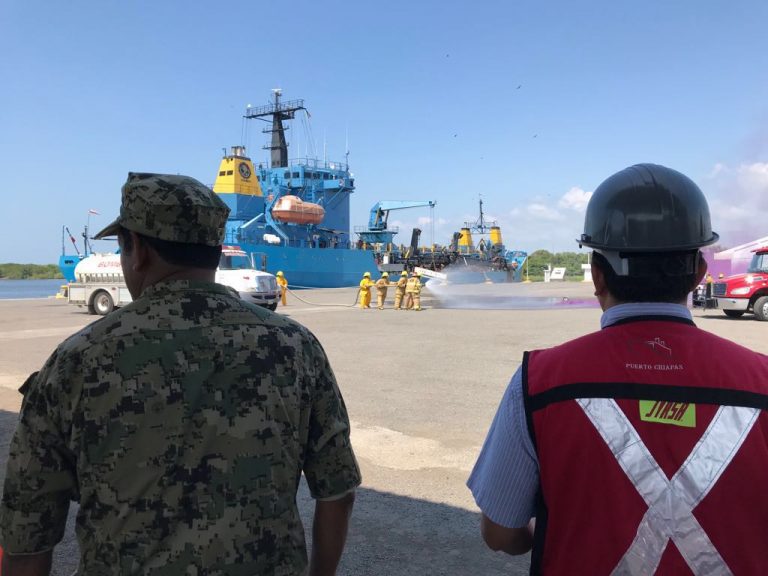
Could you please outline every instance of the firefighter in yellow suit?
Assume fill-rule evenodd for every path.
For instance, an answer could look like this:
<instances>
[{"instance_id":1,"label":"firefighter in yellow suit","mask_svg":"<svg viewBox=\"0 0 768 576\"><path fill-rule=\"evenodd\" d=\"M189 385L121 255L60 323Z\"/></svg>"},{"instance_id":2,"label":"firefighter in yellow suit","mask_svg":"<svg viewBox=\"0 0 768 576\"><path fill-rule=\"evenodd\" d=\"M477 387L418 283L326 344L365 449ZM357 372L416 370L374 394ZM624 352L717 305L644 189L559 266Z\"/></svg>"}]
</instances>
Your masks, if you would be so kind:
<instances>
[{"instance_id":1,"label":"firefighter in yellow suit","mask_svg":"<svg viewBox=\"0 0 768 576\"><path fill-rule=\"evenodd\" d=\"M382 275L380 279L376 281L375 285L377 293L377 309L382 310L384 309L384 301L385 301L389 285L389 274L386 271L382 273Z\"/></svg>"},{"instance_id":2,"label":"firefighter in yellow suit","mask_svg":"<svg viewBox=\"0 0 768 576\"><path fill-rule=\"evenodd\" d=\"M284 307L287 305L286 296L287 292L288 282L284 275L283 271L278 271L276 274L276 278L278 285L280 288L281 296L280 294L281 299L281 303Z\"/></svg>"},{"instance_id":3,"label":"firefighter in yellow suit","mask_svg":"<svg viewBox=\"0 0 768 576\"><path fill-rule=\"evenodd\" d=\"M404 269L401 273L401 276L398 280L396 284L395 294L394 309L400 311L402 302L405 296L406 286L408 278L408 273Z\"/></svg>"},{"instance_id":4,"label":"firefighter in yellow suit","mask_svg":"<svg viewBox=\"0 0 768 576\"><path fill-rule=\"evenodd\" d=\"M414 272L408 280L406 284L406 309L420 311L420 293L421 289L420 274Z\"/></svg>"},{"instance_id":5,"label":"firefighter in yellow suit","mask_svg":"<svg viewBox=\"0 0 768 576\"><path fill-rule=\"evenodd\" d=\"M370 272L365 272L361 281L360 280L359 296L360 308L363 309L370 308L371 296L371 289L374 285L374 282L371 280L371 276Z\"/></svg>"}]
</instances>

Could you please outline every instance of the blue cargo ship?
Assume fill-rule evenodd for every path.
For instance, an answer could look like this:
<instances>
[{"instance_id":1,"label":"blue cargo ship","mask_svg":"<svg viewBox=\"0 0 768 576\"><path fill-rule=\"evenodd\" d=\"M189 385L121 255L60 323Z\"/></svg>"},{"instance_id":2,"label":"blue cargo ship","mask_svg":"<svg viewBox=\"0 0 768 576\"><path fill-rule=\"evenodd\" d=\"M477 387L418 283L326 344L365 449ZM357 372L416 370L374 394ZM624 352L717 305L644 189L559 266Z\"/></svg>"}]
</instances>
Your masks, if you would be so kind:
<instances>
[{"instance_id":1,"label":"blue cargo ship","mask_svg":"<svg viewBox=\"0 0 768 576\"><path fill-rule=\"evenodd\" d=\"M231 210L226 230L225 244L238 245L253 256L255 267L274 273L282 270L292 287L340 287L357 285L365 271L376 273L375 253L358 249L350 237L350 196L356 189L347 163L306 158L289 161L284 122L293 119L297 112L306 111L303 100L281 101L281 90L275 89L271 104L256 108L248 107L244 117L247 121L262 120L267 126L264 132L271 134L269 166L254 163L246 154L245 146L235 146L221 160L213 188ZM80 260L91 253L87 226L84 234L85 248L81 254L74 239L65 226L62 230L62 255L58 264L67 282L74 282L74 268ZM77 255L68 254L65 248L65 230L75 247Z\"/></svg>"},{"instance_id":2,"label":"blue cargo ship","mask_svg":"<svg viewBox=\"0 0 768 576\"><path fill-rule=\"evenodd\" d=\"M281 90L275 89L272 103L259 107L246 109L245 119L265 121L265 133L271 134L271 143L264 147L270 151L270 165L254 164L242 146L235 146L221 161L213 189L231 209L225 243L239 245L254 256L256 267L272 272L283 271L292 287L340 287L357 285L365 271L376 273L376 264L373 252L358 249L350 236L350 196L355 190L355 183L346 160L342 162L305 158L289 160L284 121L293 119L298 112L306 110L303 100L281 101Z\"/></svg>"},{"instance_id":3,"label":"blue cargo ship","mask_svg":"<svg viewBox=\"0 0 768 576\"><path fill-rule=\"evenodd\" d=\"M523 252L506 252L497 226L491 229L490 251L484 252L473 245L469 227L454 235L454 241L450 247L433 247L425 251L418 247L419 230L415 228L409 249L403 251L393 244L393 236L398 232L385 226L389 209L413 207L424 203L381 202L374 205L368 228L356 228L357 239L350 236L350 196L355 190L355 183L346 159L342 162L309 158L289 159L284 122L294 119L297 113L306 112L303 99L283 101L281 91L275 88L272 102L264 106L246 108L245 121L262 121L265 125L264 133L271 134L270 143L264 148L270 151L270 165L255 164L247 154L244 146L234 146L221 160L212 188L231 209L226 229L225 244L239 246L253 257L255 267L272 273L282 270L292 288L357 286L364 272L412 270L417 267L438 271L452 264L454 282L516 281L527 255ZM76 246L74 239L66 228L62 230L62 254L59 266L68 282L74 281L74 269L79 260L90 253L86 226L84 254L66 255L64 230ZM481 227L472 229L485 234L481 205Z\"/></svg>"}]
</instances>

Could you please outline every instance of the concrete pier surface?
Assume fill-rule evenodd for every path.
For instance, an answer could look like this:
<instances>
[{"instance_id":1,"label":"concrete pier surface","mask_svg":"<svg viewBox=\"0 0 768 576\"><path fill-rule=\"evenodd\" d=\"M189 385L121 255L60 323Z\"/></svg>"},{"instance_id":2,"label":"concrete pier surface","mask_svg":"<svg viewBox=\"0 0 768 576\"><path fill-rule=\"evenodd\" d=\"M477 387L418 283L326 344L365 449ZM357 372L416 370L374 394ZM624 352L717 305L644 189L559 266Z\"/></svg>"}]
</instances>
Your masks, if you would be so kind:
<instances>
[{"instance_id":1,"label":"concrete pier surface","mask_svg":"<svg viewBox=\"0 0 768 576\"><path fill-rule=\"evenodd\" d=\"M504 390L525 350L551 346L599 328L600 309L594 305L591 284L570 282L560 284L431 286L423 292L424 312L392 311L393 289L389 292L385 310L366 310L354 307L356 289L321 289L290 292L287 306L277 309L311 329L321 341L331 361L352 420L352 439L364 476L355 506L348 540L339 575L503 575L528 573L528 556L515 558L486 550L479 533L479 515L465 483ZM9 441L14 429L21 398L16 390L64 338L95 319L83 310L53 299L0 302L0 475L4 476ZM768 353L768 324L750 318L728 319L718 310L693 311L697 326L764 353ZM62 543L56 548L54 574L69 575L77 567L77 546L71 524ZM311 522L312 503L303 487L298 496L307 528Z\"/></svg>"}]
</instances>

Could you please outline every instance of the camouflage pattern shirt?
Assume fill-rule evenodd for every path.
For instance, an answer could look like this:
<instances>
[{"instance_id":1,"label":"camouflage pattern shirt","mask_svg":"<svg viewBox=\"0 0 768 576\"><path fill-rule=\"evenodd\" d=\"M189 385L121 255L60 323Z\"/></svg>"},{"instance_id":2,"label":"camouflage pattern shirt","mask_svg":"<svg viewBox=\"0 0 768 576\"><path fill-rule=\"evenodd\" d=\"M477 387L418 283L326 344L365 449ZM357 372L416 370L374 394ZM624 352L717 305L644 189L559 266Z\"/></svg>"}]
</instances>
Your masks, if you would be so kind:
<instances>
[{"instance_id":1,"label":"camouflage pattern shirt","mask_svg":"<svg viewBox=\"0 0 768 576\"><path fill-rule=\"evenodd\" d=\"M350 445L348 415L327 358L316 338L301 324L236 299L226 287L210 283L177 281L155 284L131 304L86 327L60 345L27 388L10 454L0 514L1 546L11 554L49 551L62 538L70 499L80 503L76 530L81 549L80 574L291 575L304 573L307 563L304 534L295 499L302 470L314 498L331 498L348 492L360 483L360 472Z\"/></svg>"}]
</instances>

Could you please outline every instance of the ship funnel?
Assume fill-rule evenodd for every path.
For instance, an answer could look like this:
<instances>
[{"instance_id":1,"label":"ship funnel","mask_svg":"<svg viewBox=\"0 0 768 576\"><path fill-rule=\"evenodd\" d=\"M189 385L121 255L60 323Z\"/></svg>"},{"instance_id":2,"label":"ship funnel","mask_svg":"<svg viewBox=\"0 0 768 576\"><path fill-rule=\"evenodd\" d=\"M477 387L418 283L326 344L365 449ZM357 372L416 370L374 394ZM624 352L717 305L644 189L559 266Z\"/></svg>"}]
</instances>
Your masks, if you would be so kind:
<instances>
[{"instance_id":1,"label":"ship funnel","mask_svg":"<svg viewBox=\"0 0 768 576\"><path fill-rule=\"evenodd\" d=\"M469 227L462 227L460 233L458 241L458 249L460 253L465 254L471 253L473 249L473 242L471 232Z\"/></svg>"},{"instance_id":2,"label":"ship funnel","mask_svg":"<svg viewBox=\"0 0 768 576\"><path fill-rule=\"evenodd\" d=\"M224 157L221 161L213 189L217 194L237 194L249 196L263 196L262 190L251 159L246 156L245 146L231 146L232 155Z\"/></svg>"},{"instance_id":3,"label":"ship funnel","mask_svg":"<svg viewBox=\"0 0 768 576\"><path fill-rule=\"evenodd\" d=\"M503 245L501 230L499 226L492 226L490 230L490 240L492 246L499 246Z\"/></svg>"}]
</instances>

